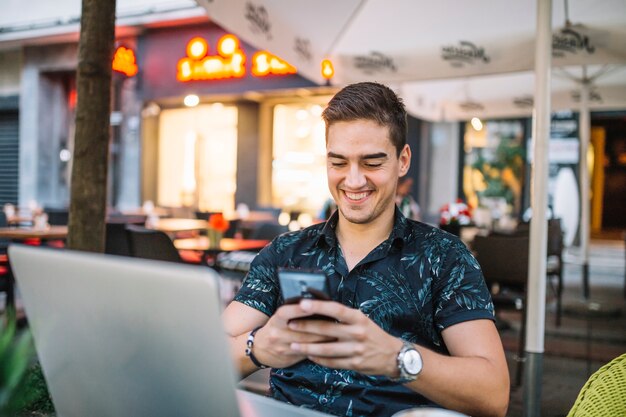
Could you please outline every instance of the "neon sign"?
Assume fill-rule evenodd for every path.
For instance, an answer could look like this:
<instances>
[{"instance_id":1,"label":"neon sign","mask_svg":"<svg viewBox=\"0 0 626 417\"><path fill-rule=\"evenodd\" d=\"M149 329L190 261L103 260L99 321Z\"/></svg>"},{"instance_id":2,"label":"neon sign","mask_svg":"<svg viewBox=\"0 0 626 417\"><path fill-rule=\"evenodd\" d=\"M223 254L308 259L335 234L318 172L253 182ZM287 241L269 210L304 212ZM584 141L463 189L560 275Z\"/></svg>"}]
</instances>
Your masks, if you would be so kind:
<instances>
[{"instance_id":1,"label":"neon sign","mask_svg":"<svg viewBox=\"0 0 626 417\"><path fill-rule=\"evenodd\" d=\"M123 73L128 76L131 77L137 74L138 69L134 52L132 49L126 48L123 45L117 48L115 53L112 65L112 69L119 72Z\"/></svg>"},{"instance_id":2,"label":"neon sign","mask_svg":"<svg viewBox=\"0 0 626 417\"><path fill-rule=\"evenodd\" d=\"M178 61L176 79L182 82L234 78L242 78L246 71L245 66L246 56L240 48L240 43L237 37L230 33L221 37L217 44L217 55L208 55L209 46L205 39L197 36L188 42L186 49L187 56ZM278 75L295 74L297 69L285 61L265 51L260 51L253 56L251 73L255 76L261 77L271 74Z\"/></svg>"},{"instance_id":3,"label":"neon sign","mask_svg":"<svg viewBox=\"0 0 626 417\"><path fill-rule=\"evenodd\" d=\"M252 73L256 76L265 76L269 74L279 75L294 74L296 73L296 68L285 61L273 55L266 51L259 51L253 57L253 62Z\"/></svg>"},{"instance_id":4,"label":"neon sign","mask_svg":"<svg viewBox=\"0 0 626 417\"><path fill-rule=\"evenodd\" d=\"M324 79L330 80L333 77L334 73L334 69L333 65L331 61L325 58L322 62L321 67L322 65L321 73Z\"/></svg>"}]
</instances>

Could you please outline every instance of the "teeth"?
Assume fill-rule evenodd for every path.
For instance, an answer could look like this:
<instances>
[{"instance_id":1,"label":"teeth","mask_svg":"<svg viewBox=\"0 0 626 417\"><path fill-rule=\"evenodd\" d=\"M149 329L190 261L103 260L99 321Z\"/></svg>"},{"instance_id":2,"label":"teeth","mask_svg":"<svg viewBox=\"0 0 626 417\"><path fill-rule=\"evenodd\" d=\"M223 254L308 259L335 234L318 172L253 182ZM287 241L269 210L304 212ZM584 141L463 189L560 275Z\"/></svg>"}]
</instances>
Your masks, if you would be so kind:
<instances>
[{"instance_id":1,"label":"teeth","mask_svg":"<svg viewBox=\"0 0 626 417\"><path fill-rule=\"evenodd\" d=\"M348 198L352 200L359 200L365 198L368 194L367 192L355 193L345 192L347 193L345 193Z\"/></svg>"}]
</instances>

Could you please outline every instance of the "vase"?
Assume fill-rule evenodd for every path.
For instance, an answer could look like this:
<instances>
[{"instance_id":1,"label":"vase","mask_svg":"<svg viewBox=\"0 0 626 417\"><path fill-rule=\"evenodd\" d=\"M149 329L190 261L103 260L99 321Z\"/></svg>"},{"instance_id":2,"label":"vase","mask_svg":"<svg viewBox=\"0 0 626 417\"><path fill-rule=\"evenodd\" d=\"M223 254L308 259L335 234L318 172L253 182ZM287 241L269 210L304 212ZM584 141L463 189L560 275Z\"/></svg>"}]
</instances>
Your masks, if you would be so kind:
<instances>
[{"instance_id":1,"label":"vase","mask_svg":"<svg viewBox=\"0 0 626 417\"><path fill-rule=\"evenodd\" d=\"M210 228L208 229L207 230L207 235L209 243L209 249L220 249L220 243L223 236L223 232Z\"/></svg>"}]
</instances>

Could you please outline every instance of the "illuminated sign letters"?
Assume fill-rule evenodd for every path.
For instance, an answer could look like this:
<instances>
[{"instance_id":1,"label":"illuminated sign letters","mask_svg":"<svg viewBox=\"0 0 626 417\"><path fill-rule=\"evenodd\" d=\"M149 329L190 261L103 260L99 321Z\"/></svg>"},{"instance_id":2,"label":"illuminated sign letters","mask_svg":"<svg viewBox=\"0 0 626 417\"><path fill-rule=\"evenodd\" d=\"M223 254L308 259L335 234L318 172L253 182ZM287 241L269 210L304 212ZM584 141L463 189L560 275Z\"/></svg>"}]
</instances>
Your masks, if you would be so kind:
<instances>
[{"instance_id":1,"label":"illuminated sign letters","mask_svg":"<svg viewBox=\"0 0 626 417\"><path fill-rule=\"evenodd\" d=\"M217 45L217 55L208 55L209 46L205 39L197 36L188 42L186 50L187 56L178 61L176 78L181 82L235 78L242 78L246 73L245 65L246 57L240 46L238 38L228 33L220 38ZM297 69L285 61L265 51L259 51L252 58L252 74L259 77L271 74L278 75L295 74Z\"/></svg>"},{"instance_id":2,"label":"illuminated sign letters","mask_svg":"<svg viewBox=\"0 0 626 417\"><path fill-rule=\"evenodd\" d=\"M133 50L125 47L121 46L117 48L115 53L112 65L112 69L119 72L123 73L128 76L131 77L137 74L138 68L136 62L136 58Z\"/></svg>"}]
</instances>

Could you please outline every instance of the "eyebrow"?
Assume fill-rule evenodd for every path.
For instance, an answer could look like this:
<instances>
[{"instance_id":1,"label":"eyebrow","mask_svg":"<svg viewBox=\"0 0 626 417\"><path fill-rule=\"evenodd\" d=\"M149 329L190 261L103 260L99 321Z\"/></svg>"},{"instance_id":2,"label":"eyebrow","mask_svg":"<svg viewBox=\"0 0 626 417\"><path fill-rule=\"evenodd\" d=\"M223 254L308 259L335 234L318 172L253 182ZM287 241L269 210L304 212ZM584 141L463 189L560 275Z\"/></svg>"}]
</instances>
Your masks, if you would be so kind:
<instances>
[{"instance_id":1,"label":"eyebrow","mask_svg":"<svg viewBox=\"0 0 626 417\"><path fill-rule=\"evenodd\" d=\"M361 159L381 159L386 158L389 156L384 152L378 152L380 153L366 154L359 158ZM337 154L333 152L328 152L327 156L328 158L349 159L344 156L340 154Z\"/></svg>"}]
</instances>

